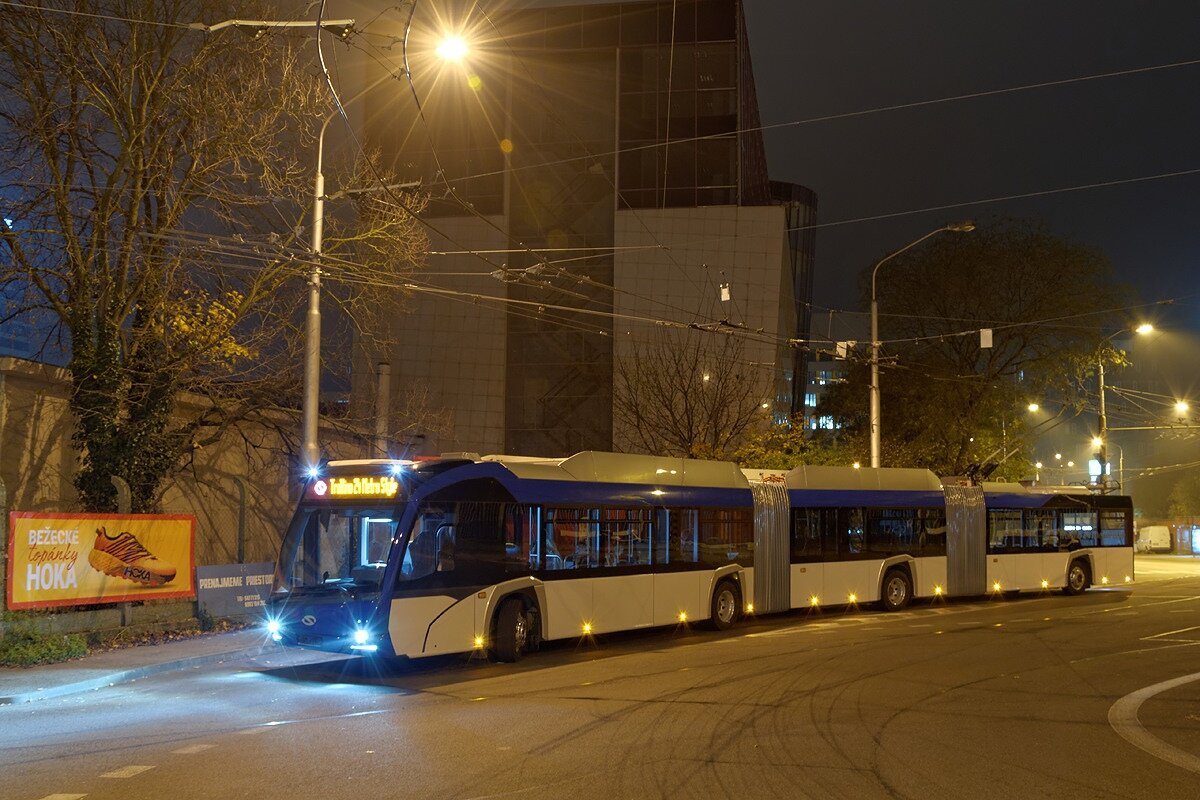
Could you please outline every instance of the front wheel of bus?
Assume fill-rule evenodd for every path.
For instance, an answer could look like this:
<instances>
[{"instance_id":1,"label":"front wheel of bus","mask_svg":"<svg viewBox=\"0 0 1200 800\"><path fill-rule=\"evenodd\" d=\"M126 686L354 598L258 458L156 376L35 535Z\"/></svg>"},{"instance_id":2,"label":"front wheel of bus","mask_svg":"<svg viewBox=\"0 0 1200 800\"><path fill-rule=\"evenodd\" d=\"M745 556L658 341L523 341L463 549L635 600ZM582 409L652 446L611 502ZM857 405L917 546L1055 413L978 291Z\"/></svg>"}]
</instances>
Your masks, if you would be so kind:
<instances>
[{"instance_id":1,"label":"front wheel of bus","mask_svg":"<svg viewBox=\"0 0 1200 800\"><path fill-rule=\"evenodd\" d=\"M497 660L505 662L517 662L526 650L529 638L529 622L523 603L515 598L503 603L498 610L496 624L493 652Z\"/></svg>"},{"instance_id":2,"label":"front wheel of bus","mask_svg":"<svg viewBox=\"0 0 1200 800\"><path fill-rule=\"evenodd\" d=\"M711 620L714 627L719 630L727 630L736 622L741 612L741 595L735 583L725 580L718 584L712 596L711 609Z\"/></svg>"},{"instance_id":3,"label":"front wheel of bus","mask_svg":"<svg viewBox=\"0 0 1200 800\"><path fill-rule=\"evenodd\" d=\"M892 569L886 573L883 582L881 595L883 609L887 611L897 611L903 609L909 604L912 594L912 588L911 581L906 571L901 569Z\"/></svg>"},{"instance_id":4,"label":"front wheel of bus","mask_svg":"<svg viewBox=\"0 0 1200 800\"><path fill-rule=\"evenodd\" d=\"M1078 595L1085 591L1090 585L1090 573L1086 564L1082 559L1077 559L1072 561L1068 568L1066 584L1064 592L1069 595Z\"/></svg>"}]
</instances>

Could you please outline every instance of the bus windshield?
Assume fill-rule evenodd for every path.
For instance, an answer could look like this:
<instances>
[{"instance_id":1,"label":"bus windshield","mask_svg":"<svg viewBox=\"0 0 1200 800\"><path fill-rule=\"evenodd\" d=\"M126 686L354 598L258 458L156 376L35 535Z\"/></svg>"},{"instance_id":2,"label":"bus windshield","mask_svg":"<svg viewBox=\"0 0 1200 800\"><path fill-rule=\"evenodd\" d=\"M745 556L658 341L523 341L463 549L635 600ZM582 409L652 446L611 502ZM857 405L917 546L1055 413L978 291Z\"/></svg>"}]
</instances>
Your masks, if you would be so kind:
<instances>
[{"instance_id":1,"label":"bus windshield","mask_svg":"<svg viewBox=\"0 0 1200 800\"><path fill-rule=\"evenodd\" d=\"M358 591L378 591L396 531L398 514L395 509L377 506L369 508L362 507L301 509L291 527L284 545L284 553L294 553L294 557L281 562L281 588L287 590L328 588L333 589L353 588Z\"/></svg>"}]
</instances>

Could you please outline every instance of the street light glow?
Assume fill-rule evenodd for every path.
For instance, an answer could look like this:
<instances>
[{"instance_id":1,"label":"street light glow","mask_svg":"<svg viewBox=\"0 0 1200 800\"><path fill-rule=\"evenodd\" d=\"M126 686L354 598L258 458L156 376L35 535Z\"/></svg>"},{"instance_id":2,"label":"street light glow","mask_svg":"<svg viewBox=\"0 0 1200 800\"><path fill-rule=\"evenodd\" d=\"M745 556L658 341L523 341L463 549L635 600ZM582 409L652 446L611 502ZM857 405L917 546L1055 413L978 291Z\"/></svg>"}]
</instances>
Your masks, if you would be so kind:
<instances>
[{"instance_id":1,"label":"street light glow","mask_svg":"<svg viewBox=\"0 0 1200 800\"><path fill-rule=\"evenodd\" d=\"M446 61L457 62L462 60L470 52L466 41L459 36L452 35L444 38L438 45L435 51L439 58Z\"/></svg>"},{"instance_id":2,"label":"street light glow","mask_svg":"<svg viewBox=\"0 0 1200 800\"><path fill-rule=\"evenodd\" d=\"M1027 407L1028 411L1032 412L1036 412L1040 409L1040 405L1036 402L1030 402Z\"/></svg>"},{"instance_id":3,"label":"street light glow","mask_svg":"<svg viewBox=\"0 0 1200 800\"><path fill-rule=\"evenodd\" d=\"M1134 329L1137 334L1147 334L1153 332L1154 328L1152 324L1148 323L1142 323Z\"/></svg>"},{"instance_id":4,"label":"street light glow","mask_svg":"<svg viewBox=\"0 0 1200 800\"><path fill-rule=\"evenodd\" d=\"M1184 400L1180 400L1175 403L1174 407L1176 411L1181 414L1186 413L1190 407L1188 403Z\"/></svg>"}]
</instances>

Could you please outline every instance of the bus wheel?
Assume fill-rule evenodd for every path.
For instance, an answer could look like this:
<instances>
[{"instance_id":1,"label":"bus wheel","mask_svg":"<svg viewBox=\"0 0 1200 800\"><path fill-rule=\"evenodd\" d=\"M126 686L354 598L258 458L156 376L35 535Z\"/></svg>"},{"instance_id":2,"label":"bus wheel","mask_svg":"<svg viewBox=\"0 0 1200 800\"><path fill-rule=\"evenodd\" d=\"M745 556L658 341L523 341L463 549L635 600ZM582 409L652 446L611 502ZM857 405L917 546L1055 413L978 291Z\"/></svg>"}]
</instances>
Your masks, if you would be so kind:
<instances>
[{"instance_id":1,"label":"bus wheel","mask_svg":"<svg viewBox=\"0 0 1200 800\"><path fill-rule=\"evenodd\" d=\"M741 599L740 592L736 584L728 580L722 580L717 586L713 594L711 602L711 621L714 627L719 630L729 629L741 615Z\"/></svg>"},{"instance_id":2,"label":"bus wheel","mask_svg":"<svg viewBox=\"0 0 1200 800\"><path fill-rule=\"evenodd\" d=\"M505 662L517 662L526 649L529 638L529 625L523 602L517 599L511 599L504 602L500 607L497 614L495 635L493 639L493 653L497 660Z\"/></svg>"},{"instance_id":3,"label":"bus wheel","mask_svg":"<svg viewBox=\"0 0 1200 800\"><path fill-rule=\"evenodd\" d=\"M1069 564L1067 575L1066 585L1063 591L1069 595L1077 595L1083 593L1090 585L1091 579L1090 572L1084 559L1075 559Z\"/></svg>"},{"instance_id":4,"label":"bus wheel","mask_svg":"<svg viewBox=\"0 0 1200 800\"><path fill-rule=\"evenodd\" d=\"M906 571L901 569L891 569L886 573L882 583L881 600L883 609L887 611L897 611L906 607L910 602L912 595L911 579Z\"/></svg>"}]
</instances>

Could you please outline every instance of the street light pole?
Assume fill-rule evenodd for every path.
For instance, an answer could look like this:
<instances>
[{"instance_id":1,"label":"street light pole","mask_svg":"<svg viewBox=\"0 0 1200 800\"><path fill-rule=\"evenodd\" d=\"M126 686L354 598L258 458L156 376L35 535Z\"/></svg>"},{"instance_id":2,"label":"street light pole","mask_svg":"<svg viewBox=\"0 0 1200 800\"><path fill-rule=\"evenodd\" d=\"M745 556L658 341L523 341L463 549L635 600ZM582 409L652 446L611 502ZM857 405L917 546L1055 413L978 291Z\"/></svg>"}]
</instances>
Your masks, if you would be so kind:
<instances>
[{"instance_id":1,"label":"street light pole","mask_svg":"<svg viewBox=\"0 0 1200 800\"><path fill-rule=\"evenodd\" d=\"M330 114L323 123L318 143L317 165L314 193L312 241L313 263L309 275L309 300L306 322L304 366L304 391L302 399L302 455L306 468L312 469L319 463L320 453L317 437L320 358L320 275L319 262L322 234L324 182L322 171L323 141L325 130L334 115ZM212 24L197 22L188 24L188 28L211 34L227 28L237 28L257 37L274 30L312 28L314 23L304 20L289 21L231 19ZM355 20L350 19L320 21L320 30L332 33L344 40L354 31Z\"/></svg>"},{"instance_id":2,"label":"street light pole","mask_svg":"<svg viewBox=\"0 0 1200 800\"><path fill-rule=\"evenodd\" d=\"M1098 435L1099 442L1098 453L1100 473L1099 480L1102 488L1106 487L1108 475L1107 448L1107 428L1105 390L1105 377L1103 352L1098 357L1099 418L1098 423L1099 430Z\"/></svg>"},{"instance_id":3,"label":"street light pole","mask_svg":"<svg viewBox=\"0 0 1200 800\"><path fill-rule=\"evenodd\" d=\"M1097 452L1100 470L1099 481L1101 491L1106 491L1108 472L1107 452L1108 448L1108 430L1106 412L1105 369L1104 363L1105 357L1105 344L1129 329L1123 329L1107 336L1097 353L1098 402L1098 445ZM1148 323L1143 323L1132 330L1135 334L1144 335L1153 331L1153 326Z\"/></svg>"},{"instance_id":4,"label":"street light pole","mask_svg":"<svg viewBox=\"0 0 1200 800\"><path fill-rule=\"evenodd\" d=\"M347 100L340 102L339 107L324 119L318 138L312 205L312 223L311 240L312 262L308 278L309 298L305 329L304 366L302 408L302 442L301 453L305 469L314 470L320 462L321 453L318 441L321 322L320 302L321 282L320 260L323 244L324 191L323 160L324 137L330 123L343 112L344 108L388 80L400 76L388 71ZM466 44L455 37L453 45L448 47L445 43L439 47L438 54L444 61L460 61L468 52ZM420 183L407 183L383 188L412 188Z\"/></svg>"},{"instance_id":5,"label":"street light pole","mask_svg":"<svg viewBox=\"0 0 1200 800\"><path fill-rule=\"evenodd\" d=\"M879 379L879 356L880 342L878 330L878 307L876 287L876 276L879 269L886 262L938 233L947 231L968 232L975 230L974 221L969 221L947 225L931 231L901 248L886 255L877 262L872 270L870 311L871 319L871 371L870 394L870 444L871 468L880 468L881 434L881 417Z\"/></svg>"},{"instance_id":6,"label":"street light pole","mask_svg":"<svg viewBox=\"0 0 1200 800\"><path fill-rule=\"evenodd\" d=\"M323 161L324 138L330 122L341 113L340 109L330 113L324 120L318 138L312 206L311 250L312 260L308 278L309 294L305 326L304 366L302 408L302 442L301 455L306 469L313 469L319 464L321 455L318 439L321 323L320 301L321 285L320 259L323 245L324 190ZM389 72L343 103L342 107L358 99L394 75Z\"/></svg>"}]
</instances>

